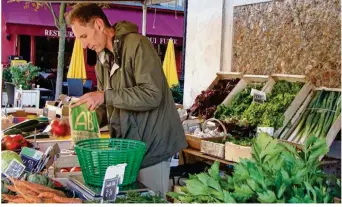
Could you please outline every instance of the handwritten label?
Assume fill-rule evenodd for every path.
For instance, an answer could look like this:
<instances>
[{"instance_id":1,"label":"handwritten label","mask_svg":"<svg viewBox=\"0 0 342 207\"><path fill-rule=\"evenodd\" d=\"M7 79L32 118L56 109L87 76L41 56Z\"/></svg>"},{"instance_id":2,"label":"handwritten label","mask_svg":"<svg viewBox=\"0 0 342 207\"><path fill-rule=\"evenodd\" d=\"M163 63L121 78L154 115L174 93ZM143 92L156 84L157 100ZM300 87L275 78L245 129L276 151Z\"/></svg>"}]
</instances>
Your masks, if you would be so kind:
<instances>
[{"instance_id":1,"label":"handwritten label","mask_svg":"<svg viewBox=\"0 0 342 207\"><path fill-rule=\"evenodd\" d=\"M251 94L253 97L253 102L260 103L264 103L265 100L266 102L266 93L255 89L252 89L251 92L250 96Z\"/></svg>"},{"instance_id":2,"label":"handwritten label","mask_svg":"<svg viewBox=\"0 0 342 207\"><path fill-rule=\"evenodd\" d=\"M122 184L124 177L125 167L128 165L125 163L123 164L119 164L114 166L110 166L107 168L103 183L101 194L102 198L102 202L105 201L115 201L116 197L119 192L119 185Z\"/></svg>"},{"instance_id":3,"label":"handwritten label","mask_svg":"<svg viewBox=\"0 0 342 207\"><path fill-rule=\"evenodd\" d=\"M22 174L25 169L25 166L17 161L16 160L12 160L8 167L7 166L6 170L2 173L8 177L17 178L19 178Z\"/></svg>"},{"instance_id":4,"label":"handwritten label","mask_svg":"<svg viewBox=\"0 0 342 207\"><path fill-rule=\"evenodd\" d=\"M115 201L117 195L119 191L119 186L118 188L119 181L120 179L118 175L114 178L105 180L104 184L104 188L103 201Z\"/></svg>"}]
</instances>

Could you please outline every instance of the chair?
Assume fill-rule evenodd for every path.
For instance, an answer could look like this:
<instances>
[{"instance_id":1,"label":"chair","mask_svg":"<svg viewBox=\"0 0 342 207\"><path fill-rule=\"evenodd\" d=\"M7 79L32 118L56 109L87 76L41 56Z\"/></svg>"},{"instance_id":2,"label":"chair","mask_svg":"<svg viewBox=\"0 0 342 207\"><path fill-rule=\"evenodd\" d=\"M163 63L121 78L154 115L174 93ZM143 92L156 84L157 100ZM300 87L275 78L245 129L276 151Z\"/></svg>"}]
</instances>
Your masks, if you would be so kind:
<instances>
[{"instance_id":1,"label":"chair","mask_svg":"<svg viewBox=\"0 0 342 207\"><path fill-rule=\"evenodd\" d=\"M92 91L92 80L86 80L84 85L83 86L86 90L86 92L84 93Z\"/></svg>"},{"instance_id":2,"label":"chair","mask_svg":"<svg viewBox=\"0 0 342 207\"><path fill-rule=\"evenodd\" d=\"M68 96L70 96L79 97L83 95L83 80L81 79L75 79L69 78L67 79L68 85Z\"/></svg>"},{"instance_id":3,"label":"chair","mask_svg":"<svg viewBox=\"0 0 342 207\"><path fill-rule=\"evenodd\" d=\"M15 106L14 105L15 93L15 86L14 84L9 82L5 82L6 91L7 95L7 102L6 107L10 106L11 107Z\"/></svg>"}]
</instances>

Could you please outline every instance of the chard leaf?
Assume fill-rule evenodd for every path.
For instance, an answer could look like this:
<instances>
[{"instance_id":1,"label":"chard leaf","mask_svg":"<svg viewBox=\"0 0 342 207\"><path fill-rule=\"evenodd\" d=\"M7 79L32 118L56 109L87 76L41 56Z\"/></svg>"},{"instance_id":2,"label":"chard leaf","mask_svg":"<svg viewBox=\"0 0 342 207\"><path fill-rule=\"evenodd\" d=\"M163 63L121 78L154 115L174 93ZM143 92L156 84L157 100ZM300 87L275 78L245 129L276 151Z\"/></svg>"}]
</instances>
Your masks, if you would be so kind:
<instances>
[{"instance_id":1,"label":"chard leaf","mask_svg":"<svg viewBox=\"0 0 342 207\"><path fill-rule=\"evenodd\" d=\"M308 194L309 194L310 191L313 196L313 202L316 203L317 203L317 196L315 191L312 187L311 184L307 183L309 182L304 182L304 184L307 190Z\"/></svg>"},{"instance_id":2,"label":"chard leaf","mask_svg":"<svg viewBox=\"0 0 342 207\"><path fill-rule=\"evenodd\" d=\"M220 185L219 181L209 177L208 180L207 185L212 188L218 191L222 191L222 189Z\"/></svg>"},{"instance_id":3,"label":"chard leaf","mask_svg":"<svg viewBox=\"0 0 342 207\"><path fill-rule=\"evenodd\" d=\"M230 192L229 192L225 190L223 192L224 197L223 201L225 202L223 203L236 203L235 199L233 197Z\"/></svg>"},{"instance_id":4,"label":"chard leaf","mask_svg":"<svg viewBox=\"0 0 342 207\"><path fill-rule=\"evenodd\" d=\"M188 192L194 195L205 195L206 193L206 188L204 184L198 180L189 180L185 181L186 183L186 185Z\"/></svg>"},{"instance_id":5,"label":"chard leaf","mask_svg":"<svg viewBox=\"0 0 342 207\"><path fill-rule=\"evenodd\" d=\"M250 198L254 195L254 193L248 185L244 184L240 185L236 185L235 188L234 197L242 202L244 202Z\"/></svg>"},{"instance_id":6,"label":"chard leaf","mask_svg":"<svg viewBox=\"0 0 342 207\"><path fill-rule=\"evenodd\" d=\"M262 203L274 203L277 199L275 193L273 191L267 190L267 191L262 193L258 193L258 201L260 201Z\"/></svg>"},{"instance_id":7,"label":"chard leaf","mask_svg":"<svg viewBox=\"0 0 342 207\"><path fill-rule=\"evenodd\" d=\"M200 180L206 187L208 185L208 181L210 177L209 178L208 174L204 173L199 173L201 174L197 174L197 176L198 180Z\"/></svg>"},{"instance_id":8,"label":"chard leaf","mask_svg":"<svg viewBox=\"0 0 342 207\"><path fill-rule=\"evenodd\" d=\"M245 180L249 178L249 173L247 169L247 167L245 167L243 162L240 163L236 165L234 165L234 180L238 181Z\"/></svg>"},{"instance_id":9,"label":"chard leaf","mask_svg":"<svg viewBox=\"0 0 342 207\"><path fill-rule=\"evenodd\" d=\"M255 192L259 192L257 191L258 189L258 185L254 180L250 179L248 179L247 182L248 185L251 189L252 190Z\"/></svg>"},{"instance_id":10,"label":"chard leaf","mask_svg":"<svg viewBox=\"0 0 342 207\"><path fill-rule=\"evenodd\" d=\"M209 188L207 192L207 195L212 196L219 200L223 201L224 200L224 196L222 191L219 191Z\"/></svg>"},{"instance_id":11,"label":"chard leaf","mask_svg":"<svg viewBox=\"0 0 342 207\"><path fill-rule=\"evenodd\" d=\"M297 196L295 197L290 198L288 202L291 203L304 203L304 201L301 197Z\"/></svg>"},{"instance_id":12,"label":"chard leaf","mask_svg":"<svg viewBox=\"0 0 342 207\"><path fill-rule=\"evenodd\" d=\"M214 163L208 171L208 172L210 176L211 177L217 180L219 180L220 176L219 178L219 163L220 162L216 161Z\"/></svg>"},{"instance_id":13,"label":"chard leaf","mask_svg":"<svg viewBox=\"0 0 342 207\"><path fill-rule=\"evenodd\" d=\"M283 196L285 191L287 188L287 187L284 182L278 190L277 193L277 198L279 199Z\"/></svg>"}]
</instances>

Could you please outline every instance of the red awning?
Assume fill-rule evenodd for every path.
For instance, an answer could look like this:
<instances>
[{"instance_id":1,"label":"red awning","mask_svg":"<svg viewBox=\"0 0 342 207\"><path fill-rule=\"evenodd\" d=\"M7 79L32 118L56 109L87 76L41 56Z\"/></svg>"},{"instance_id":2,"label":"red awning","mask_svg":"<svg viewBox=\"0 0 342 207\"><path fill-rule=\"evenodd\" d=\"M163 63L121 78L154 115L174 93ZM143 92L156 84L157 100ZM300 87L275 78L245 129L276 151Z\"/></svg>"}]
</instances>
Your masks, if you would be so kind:
<instances>
[{"instance_id":1,"label":"red awning","mask_svg":"<svg viewBox=\"0 0 342 207\"><path fill-rule=\"evenodd\" d=\"M46 35L46 30L56 30L51 12L46 8L41 8L39 11L35 12L31 6L29 9L24 9L24 3L7 3L7 0L2 0L2 12L5 18L6 26L6 33L42 36L54 36L52 35ZM169 13L156 13L156 15L152 12L148 12L147 17L147 25L146 32L148 36L157 36L174 37L183 38L183 26L184 18L182 14L178 14L176 19L175 14ZM135 23L139 26L139 32L141 32L142 16L142 11L124 8L112 8L110 9L104 9L109 21L113 24L118 21L125 20ZM54 4L53 6L56 14L58 14L58 5ZM154 20L155 24L153 25Z\"/></svg>"}]
</instances>

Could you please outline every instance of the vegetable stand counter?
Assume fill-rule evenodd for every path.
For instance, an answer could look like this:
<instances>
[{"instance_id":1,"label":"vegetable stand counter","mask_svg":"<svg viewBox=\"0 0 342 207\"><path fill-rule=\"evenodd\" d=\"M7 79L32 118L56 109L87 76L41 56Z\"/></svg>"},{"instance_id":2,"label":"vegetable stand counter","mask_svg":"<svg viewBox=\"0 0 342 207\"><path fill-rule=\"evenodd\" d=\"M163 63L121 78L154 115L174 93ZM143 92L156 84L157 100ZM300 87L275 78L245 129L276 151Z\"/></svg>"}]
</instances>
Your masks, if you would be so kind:
<instances>
[{"instance_id":1,"label":"vegetable stand counter","mask_svg":"<svg viewBox=\"0 0 342 207\"><path fill-rule=\"evenodd\" d=\"M53 138L37 139L36 141L40 151L45 152L48 147L55 143L58 144L60 149L71 149L72 147L72 140L70 136L66 136L68 137L60 138ZM101 138L109 138L110 136L109 132L102 132L101 134ZM34 141L33 139L29 139L29 141L33 143Z\"/></svg>"},{"instance_id":2,"label":"vegetable stand counter","mask_svg":"<svg viewBox=\"0 0 342 207\"><path fill-rule=\"evenodd\" d=\"M233 162L217 158L207 155L204 154L200 152L190 148L186 148L181 151L179 155L179 165L188 164L190 164L196 162L196 160L203 160L208 161L211 163L215 162L216 161L220 162L221 164L230 165L235 164L235 162Z\"/></svg>"}]
</instances>

